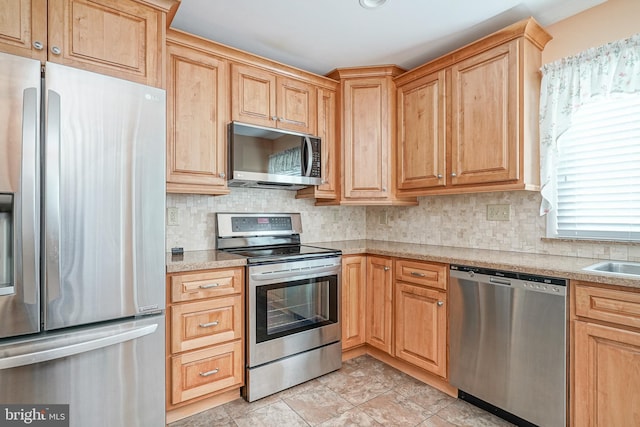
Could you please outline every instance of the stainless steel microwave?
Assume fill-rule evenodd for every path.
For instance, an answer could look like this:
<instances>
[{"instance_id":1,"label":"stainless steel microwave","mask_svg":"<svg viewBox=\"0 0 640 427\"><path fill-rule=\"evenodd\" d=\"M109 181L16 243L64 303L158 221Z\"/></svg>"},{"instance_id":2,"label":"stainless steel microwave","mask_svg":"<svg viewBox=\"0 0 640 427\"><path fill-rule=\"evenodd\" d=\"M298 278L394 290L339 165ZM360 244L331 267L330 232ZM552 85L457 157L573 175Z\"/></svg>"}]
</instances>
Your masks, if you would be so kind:
<instances>
[{"instance_id":1,"label":"stainless steel microwave","mask_svg":"<svg viewBox=\"0 0 640 427\"><path fill-rule=\"evenodd\" d=\"M294 190L322 183L321 170L321 138L299 133L235 122L231 122L228 126L228 155L229 163L228 168L229 176L228 185L234 187L247 187L278 188Z\"/></svg>"}]
</instances>

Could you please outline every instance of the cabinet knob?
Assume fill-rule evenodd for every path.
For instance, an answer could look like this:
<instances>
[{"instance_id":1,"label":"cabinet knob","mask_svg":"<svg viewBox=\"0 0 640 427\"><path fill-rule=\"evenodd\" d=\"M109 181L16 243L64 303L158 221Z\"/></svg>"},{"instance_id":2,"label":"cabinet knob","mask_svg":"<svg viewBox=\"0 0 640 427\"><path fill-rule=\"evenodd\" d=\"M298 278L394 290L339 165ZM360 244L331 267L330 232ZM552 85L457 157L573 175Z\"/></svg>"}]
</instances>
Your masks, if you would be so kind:
<instances>
[{"instance_id":1,"label":"cabinet knob","mask_svg":"<svg viewBox=\"0 0 640 427\"><path fill-rule=\"evenodd\" d=\"M387 188L383 187L382 190L384 192L388 191L387 190Z\"/></svg>"},{"instance_id":2,"label":"cabinet knob","mask_svg":"<svg viewBox=\"0 0 640 427\"><path fill-rule=\"evenodd\" d=\"M390 269L390 267L386 266L382 269L385 271L389 271Z\"/></svg>"},{"instance_id":3,"label":"cabinet knob","mask_svg":"<svg viewBox=\"0 0 640 427\"><path fill-rule=\"evenodd\" d=\"M276 121L278 121L278 117L277 116L273 116L272 115L271 120Z\"/></svg>"},{"instance_id":4,"label":"cabinet knob","mask_svg":"<svg viewBox=\"0 0 640 427\"><path fill-rule=\"evenodd\" d=\"M55 55L59 55L61 54L61 50L60 48L56 46L52 46L51 48L51 52Z\"/></svg>"},{"instance_id":5,"label":"cabinet knob","mask_svg":"<svg viewBox=\"0 0 640 427\"><path fill-rule=\"evenodd\" d=\"M43 48L44 47L42 42L38 41L34 41L33 43L33 47L37 50L42 50Z\"/></svg>"},{"instance_id":6,"label":"cabinet knob","mask_svg":"<svg viewBox=\"0 0 640 427\"><path fill-rule=\"evenodd\" d=\"M444 304L444 302L442 301L438 301L437 304L437 306L442 307Z\"/></svg>"},{"instance_id":7,"label":"cabinet knob","mask_svg":"<svg viewBox=\"0 0 640 427\"><path fill-rule=\"evenodd\" d=\"M225 178L225 176L226 176L224 172L220 172L222 173L219 173L219 175L221 178Z\"/></svg>"},{"instance_id":8,"label":"cabinet knob","mask_svg":"<svg viewBox=\"0 0 640 427\"><path fill-rule=\"evenodd\" d=\"M442 179L443 177L443 175L442 174L438 174L437 177L438 179Z\"/></svg>"},{"instance_id":9,"label":"cabinet knob","mask_svg":"<svg viewBox=\"0 0 640 427\"><path fill-rule=\"evenodd\" d=\"M458 175L454 172L452 172L451 175L452 177L456 177Z\"/></svg>"}]
</instances>

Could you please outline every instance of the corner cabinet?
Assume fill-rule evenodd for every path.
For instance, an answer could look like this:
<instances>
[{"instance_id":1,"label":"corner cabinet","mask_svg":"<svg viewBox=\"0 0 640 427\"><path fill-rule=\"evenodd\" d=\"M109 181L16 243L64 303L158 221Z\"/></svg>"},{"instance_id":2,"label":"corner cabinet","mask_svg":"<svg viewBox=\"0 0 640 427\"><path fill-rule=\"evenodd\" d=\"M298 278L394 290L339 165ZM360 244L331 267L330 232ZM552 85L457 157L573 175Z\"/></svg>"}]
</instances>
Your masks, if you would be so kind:
<instances>
[{"instance_id":1,"label":"corner cabinet","mask_svg":"<svg viewBox=\"0 0 640 427\"><path fill-rule=\"evenodd\" d=\"M232 68L231 84L232 88L231 102L232 108L232 120L268 127L272 127L296 131L302 133L316 135L316 88L309 83L277 74L267 70L247 65L233 63Z\"/></svg>"},{"instance_id":2,"label":"corner cabinet","mask_svg":"<svg viewBox=\"0 0 640 427\"><path fill-rule=\"evenodd\" d=\"M192 193L218 195L229 193L226 178L226 125L229 116L228 97L228 64L226 60L215 55L207 41L170 29L167 39L167 193Z\"/></svg>"},{"instance_id":3,"label":"corner cabinet","mask_svg":"<svg viewBox=\"0 0 640 427\"><path fill-rule=\"evenodd\" d=\"M342 287L341 308L342 340L342 351L365 344L366 339L365 332L366 328L365 319L366 297L366 282L367 256L355 255L357 256L343 256L342 261L342 272L341 283Z\"/></svg>"},{"instance_id":4,"label":"corner cabinet","mask_svg":"<svg viewBox=\"0 0 640 427\"><path fill-rule=\"evenodd\" d=\"M374 256L367 256L366 285L366 307L365 311L366 325L366 343L388 354L392 354L392 315L393 293L393 259Z\"/></svg>"},{"instance_id":5,"label":"corner cabinet","mask_svg":"<svg viewBox=\"0 0 640 427\"><path fill-rule=\"evenodd\" d=\"M395 78L398 89L398 194L409 196L507 190L539 190L538 110L540 79L541 51L551 38L534 19L529 18Z\"/></svg>"},{"instance_id":6,"label":"corner cabinet","mask_svg":"<svg viewBox=\"0 0 640 427\"><path fill-rule=\"evenodd\" d=\"M404 71L400 68L392 66L337 69L328 76L340 81L341 90L342 160L342 187L340 204L351 205L417 205L416 198L399 198L396 194L396 148L395 119L396 91L393 78Z\"/></svg>"},{"instance_id":7,"label":"corner cabinet","mask_svg":"<svg viewBox=\"0 0 640 427\"><path fill-rule=\"evenodd\" d=\"M570 425L584 427L628 426L637 425L640 418L640 406L637 399L640 394L640 294L635 290L616 288L585 282L573 282L571 287L573 303L571 329L572 343L571 347L572 385L571 389L572 403L572 412Z\"/></svg>"},{"instance_id":8,"label":"corner cabinet","mask_svg":"<svg viewBox=\"0 0 640 427\"><path fill-rule=\"evenodd\" d=\"M167 15L178 6L179 0L152 0L146 1L124 0L15 0L0 12L0 51L62 64L158 87L164 87L164 49Z\"/></svg>"}]
</instances>

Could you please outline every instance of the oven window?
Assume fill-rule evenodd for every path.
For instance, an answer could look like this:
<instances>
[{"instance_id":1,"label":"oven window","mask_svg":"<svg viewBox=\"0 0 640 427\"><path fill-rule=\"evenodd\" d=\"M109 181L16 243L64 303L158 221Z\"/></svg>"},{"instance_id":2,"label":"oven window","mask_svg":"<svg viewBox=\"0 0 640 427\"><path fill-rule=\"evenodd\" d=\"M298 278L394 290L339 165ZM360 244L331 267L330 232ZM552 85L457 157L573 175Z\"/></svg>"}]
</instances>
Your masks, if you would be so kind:
<instances>
[{"instance_id":1,"label":"oven window","mask_svg":"<svg viewBox=\"0 0 640 427\"><path fill-rule=\"evenodd\" d=\"M338 322L338 298L337 275L328 276L256 287L256 339L258 343Z\"/></svg>"}]
</instances>

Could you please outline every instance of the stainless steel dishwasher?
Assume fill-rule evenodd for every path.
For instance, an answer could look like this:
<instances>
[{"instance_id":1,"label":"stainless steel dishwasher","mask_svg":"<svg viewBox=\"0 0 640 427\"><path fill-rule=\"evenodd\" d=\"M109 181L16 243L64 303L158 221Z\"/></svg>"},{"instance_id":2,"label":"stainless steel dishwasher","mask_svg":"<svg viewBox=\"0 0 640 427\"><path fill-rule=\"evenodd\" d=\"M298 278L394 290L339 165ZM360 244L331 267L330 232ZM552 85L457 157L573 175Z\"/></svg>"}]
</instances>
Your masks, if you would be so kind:
<instances>
[{"instance_id":1,"label":"stainless steel dishwasher","mask_svg":"<svg viewBox=\"0 0 640 427\"><path fill-rule=\"evenodd\" d=\"M450 383L459 389L459 397L484 408L518 425L535 425L547 427L565 426L567 393L566 356L566 299L567 281L563 279L464 266L450 265L450 307L449 320L450 342Z\"/></svg>"}]
</instances>

